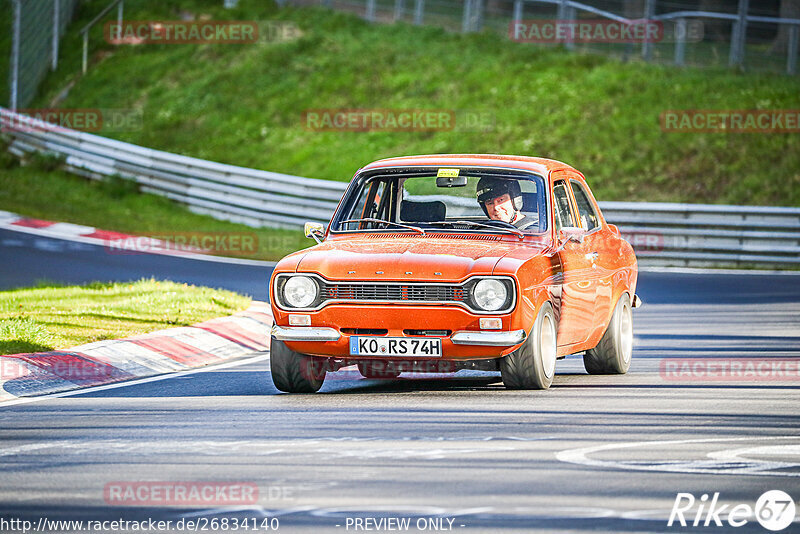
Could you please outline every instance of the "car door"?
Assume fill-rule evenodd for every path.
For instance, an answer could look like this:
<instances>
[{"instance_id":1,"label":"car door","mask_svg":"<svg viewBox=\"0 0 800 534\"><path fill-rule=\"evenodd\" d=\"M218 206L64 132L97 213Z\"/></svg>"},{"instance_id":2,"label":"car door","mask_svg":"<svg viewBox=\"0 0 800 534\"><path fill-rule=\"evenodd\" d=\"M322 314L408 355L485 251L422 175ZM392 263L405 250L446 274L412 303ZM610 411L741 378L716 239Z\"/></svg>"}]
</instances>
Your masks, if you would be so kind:
<instances>
[{"instance_id":1,"label":"car door","mask_svg":"<svg viewBox=\"0 0 800 534\"><path fill-rule=\"evenodd\" d=\"M584 242L586 253L591 259L595 290L593 330L605 330L605 324L611 312L613 292L613 279L619 251L613 250L609 243L607 232L603 230L598 208L591 193L586 185L579 180L571 179L570 184L581 224L587 232Z\"/></svg>"},{"instance_id":2,"label":"car door","mask_svg":"<svg viewBox=\"0 0 800 534\"><path fill-rule=\"evenodd\" d=\"M566 244L559 254L563 277L560 302L560 312L557 345L562 346L578 344L586 340L590 333L594 314L595 286L592 274L592 262L584 243L578 243L571 241ZM554 180L553 191L553 201L556 236L563 227L580 227L576 213L568 180L565 176Z\"/></svg>"}]
</instances>

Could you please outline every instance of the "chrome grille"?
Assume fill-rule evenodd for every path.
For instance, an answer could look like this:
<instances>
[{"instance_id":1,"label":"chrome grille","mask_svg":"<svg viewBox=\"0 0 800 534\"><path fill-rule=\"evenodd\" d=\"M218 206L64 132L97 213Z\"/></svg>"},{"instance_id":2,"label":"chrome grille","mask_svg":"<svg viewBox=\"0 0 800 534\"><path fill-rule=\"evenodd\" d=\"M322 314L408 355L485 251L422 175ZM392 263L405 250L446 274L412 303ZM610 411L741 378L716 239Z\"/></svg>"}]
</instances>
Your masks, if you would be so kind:
<instances>
[{"instance_id":1,"label":"chrome grille","mask_svg":"<svg viewBox=\"0 0 800 534\"><path fill-rule=\"evenodd\" d=\"M403 301L430 302L465 302L467 298L467 292L463 286L451 285L417 284L392 284L374 283L340 284L325 281L320 284L320 296L322 300L382 301L395 302Z\"/></svg>"}]
</instances>

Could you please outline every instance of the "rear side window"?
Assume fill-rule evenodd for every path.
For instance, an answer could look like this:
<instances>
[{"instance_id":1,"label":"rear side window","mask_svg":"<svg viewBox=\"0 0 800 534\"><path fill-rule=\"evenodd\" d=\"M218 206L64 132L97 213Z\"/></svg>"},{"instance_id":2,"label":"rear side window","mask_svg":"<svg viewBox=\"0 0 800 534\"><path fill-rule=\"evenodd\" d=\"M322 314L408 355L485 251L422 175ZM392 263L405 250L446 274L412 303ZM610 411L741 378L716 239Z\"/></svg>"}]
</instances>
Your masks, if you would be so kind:
<instances>
[{"instance_id":1,"label":"rear side window","mask_svg":"<svg viewBox=\"0 0 800 534\"><path fill-rule=\"evenodd\" d=\"M583 227L587 231L591 231L600 225L598 217L593 205L583 187L580 183L571 180L571 185L578 210L578 215Z\"/></svg>"},{"instance_id":2,"label":"rear side window","mask_svg":"<svg viewBox=\"0 0 800 534\"><path fill-rule=\"evenodd\" d=\"M556 229L557 231L564 227L572 227L576 226L570 206L569 196L565 182L561 181L555 183L553 188Z\"/></svg>"}]
</instances>

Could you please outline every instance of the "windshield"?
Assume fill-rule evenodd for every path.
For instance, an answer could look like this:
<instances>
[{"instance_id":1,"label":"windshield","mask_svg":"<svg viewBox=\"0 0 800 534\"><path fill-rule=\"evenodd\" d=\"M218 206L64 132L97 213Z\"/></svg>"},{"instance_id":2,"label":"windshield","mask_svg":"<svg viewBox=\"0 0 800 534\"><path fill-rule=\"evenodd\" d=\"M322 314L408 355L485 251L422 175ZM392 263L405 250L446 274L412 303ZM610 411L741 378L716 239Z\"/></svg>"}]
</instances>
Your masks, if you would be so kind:
<instances>
[{"instance_id":1,"label":"windshield","mask_svg":"<svg viewBox=\"0 0 800 534\"><path fill-rule=\"evenodd\" d=\"M454 179L437 179L437 171L416 174L412 175L373 176L356 182L356 186L351 188L334 223L333 231L389 230L394 232L447 231L468 231L506 233L520 235L541 233L547 231L547 197L542 178L535 175L494 171L475 172L463 171Z\"/></svg>"}]
</instances>

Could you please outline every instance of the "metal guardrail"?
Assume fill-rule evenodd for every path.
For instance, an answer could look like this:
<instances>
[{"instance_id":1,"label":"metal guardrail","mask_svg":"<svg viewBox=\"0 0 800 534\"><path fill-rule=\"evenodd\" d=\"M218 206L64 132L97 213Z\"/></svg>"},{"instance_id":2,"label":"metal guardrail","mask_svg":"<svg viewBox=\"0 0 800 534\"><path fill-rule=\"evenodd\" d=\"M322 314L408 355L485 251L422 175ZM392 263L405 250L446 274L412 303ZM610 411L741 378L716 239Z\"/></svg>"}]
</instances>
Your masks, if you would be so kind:
<instances>
[{"instance_id":1,"label":"metal guardrail","mask_svg":"<svg viewBox=\"0 0 800 534\"><path fill-rule=\"evenodd\" d=\"M0 118L3 124L13 124L11 152L19 156L32 152L50 153L63 158L67 170L86 177L96 179L115 175L136 181L143 191L161 195L186 205L193 211L252 226L302 227L302 219L327 223L347 184L333 181L312 179L218 163L147 148L87 133L55 126L46 129L37 126L21 127L26 117L0 107ZM4 127L5 132L12 128Z\"/></svg>"},{"instance_id":2,"label":"metal guardrail","mask_svg":"<svg viewBox=\"0 0 800 534\"><path fill-rule=\"evenodd\" d=\"M95 180L115 175L138 182L142 191L164 196L187 206L191 211L253 226L264 226L298 228L306 221L328 222L346 187L347 183L294 176L218 163L147 148L57 126L50 128L19 128L26 117L0 107L0 122L11 137L10 151L20 157L33 152L50 153L63 158L66 170ZM642 264L659 265L704 266L765 264L777 266L800 266L800 208L628 202L600 202L606 220L617 225L633 245Z\"/></svg>"}]
</instances>

